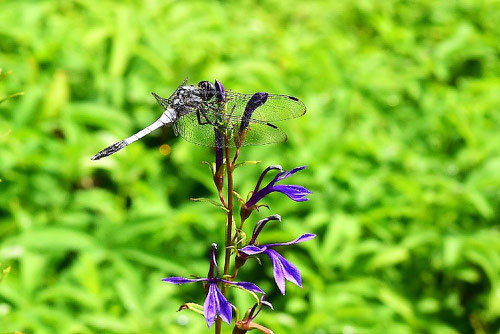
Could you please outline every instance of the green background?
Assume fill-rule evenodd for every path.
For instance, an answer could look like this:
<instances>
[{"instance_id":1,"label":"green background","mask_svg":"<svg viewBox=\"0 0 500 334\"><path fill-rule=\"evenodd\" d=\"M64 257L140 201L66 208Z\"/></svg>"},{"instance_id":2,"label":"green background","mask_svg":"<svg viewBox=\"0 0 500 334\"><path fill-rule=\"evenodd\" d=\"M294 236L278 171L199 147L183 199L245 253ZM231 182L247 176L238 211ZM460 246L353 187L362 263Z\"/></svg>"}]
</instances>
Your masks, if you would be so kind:
<instances>
[{"instance_id":1,"label":"green background","mask_svg":"<svg viewBox=\"0 0 500 334\"><path fill-rule=\"evenodd\" d=\"M174 312L185 301L204 302L201 285L172 286L159 280L172 275L207 275L209 244L224 242L224 212L212 206L189 201L190 197L216 197L209 171L200 161L213 159L213 152L175 137L171 129L162 129L107 159L94 163L89 158L102 148L137 131L156 119L162 111L149 92L168 96L186 76L193 85L200 80L220 79L228 89L243 92L265 91L297 96L309 107L306 116L279 124L289 135L288 143L243 149L242 160L262 160L261 165L249 165L237 170L235 189L246 196L264 167L277 163L288 169L305 164L309 167L286 181L311 189L310 202L294 203L280 193L265 198L271 209L252 216L247 223L247 234L258 219L277 212L283 216L282 223L270 223L260 242L287 241L309 231L319 237L281 252L303 272L303 290L287 282L287 295L282 297L273 282L270 260L263 257L263 267L251 260L238 278L255 282L268 292L275 311L264 310L257 320L279 333L499 333L500 321L500 32L500 5L498 1L175 1L108 1L104 0L40 1L9 0L0 2L0 66L3 70L0 98L19 92L25 93L0 103L0 263L12 269L0 284L0 333L15 331L31 333L204 333L206 325L202 316L188 311ZM252 302L240 291L230 293L230 300L244 311ZM161 144L170 144L171 152L160 153Z\"/></svg>"}]
</instances>

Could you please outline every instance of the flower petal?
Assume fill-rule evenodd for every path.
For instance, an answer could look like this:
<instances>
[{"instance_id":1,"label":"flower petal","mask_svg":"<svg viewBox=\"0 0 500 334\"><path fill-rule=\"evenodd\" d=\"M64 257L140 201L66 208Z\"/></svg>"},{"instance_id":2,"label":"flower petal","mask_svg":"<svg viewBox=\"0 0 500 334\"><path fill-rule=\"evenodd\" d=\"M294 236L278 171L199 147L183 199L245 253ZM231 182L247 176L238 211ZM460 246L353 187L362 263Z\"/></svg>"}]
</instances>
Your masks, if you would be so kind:
<instances>
[{"instance_id":1,"label":"flower petal","mask_svg":"<svg viewBox=\"0 0 500 334\"><path fill-rule=\"evenodd\" d=\"M237 251L240 252L248 256L250 256L262 253L263 252L267 249L266 248L262 248L258 246L250 245L247 246L242 248Z\"/></svg>"},{"instance_id":2,"label":"flower petal","mask_svg":"<svg viewBox=\"0 0 500 334\"><path fill-rule=\"evenodd\" d=\"M218 288L216 284L214 283L215 284L210 284L214 286L217 303L217 312L221 319L227 323L228 324L230 324L232 319L232 307L231 305Z\"/></svg>"},{"instance_id":3,"label":"flower petal","mask_svg":"<svg viewBox=\"0 0 500 334\"><path fill-rule=\"evenodd\" d=\"M300 171L306 168L308 166L298 166L300 167L296 167L280 176L279 179L280 180L287 178L299 171Z\"/></svg>"},{"instance_id":4,"label":"flower petal","mask_svg":"<svg viewBox=\"0 0 500 334\"><path fill-rule=\"evenodd\" d=\"M271 309L271 310L275 310L274 309L273 305L269 302L262 299L261 300L261 304L265 305Z\"/></svg>"},{"instance_id":5,"label":"flower petal","mask_svg":"<svg viewBox=\"0 0 500 334\"><path fill-rule=\"evenodd\" d=\"M279 214L275 214L258 221L253 230L252 237L249 243L250 245L254 244L256 239L262 230L269 221L274 220L281 221L281 217Z\"/></svg>"},{"instance_id":6,"label":"flower petal","mask_svg":"<svg viewBox=\"0 0 500 334\"><path fill-rule=\"evenodd\" d=\"M168 278L163 278L162 281L173 284L182 284L196 282L208 281L208 278L190 279L182 277L170 277Z\"/></svg>"},{"instance_id":7,"label":"flower petal","mask_svg":"<svg viewBox=\"0 0 500 334\"><path fill-rule=\"evenodd\" d=\"M281 246L286 246L295 244L307 241L316 237L316 235L315 234L307 233L305 234L304 234L294 240L288 242L282 243L275 243L271 244L261 245L258 247L264 247L264 246L268 248L270 247Z\"/></svg>"},{"instance_id":8,"label":"flower petal","mask_svg":"<svg viewBox=\"0 0 500 334\"><path fill-rule=\"evenodd\" d=\"M275 251L271 249L267 249L265 252L271 259L273 264L274 274L275 280L282 294L285 294L285 279L286 279L302 288L300 271L292 264L285 259L285 258Z\"/></svg>"},{"instance_id":9,"label":"flower petal","mask_svg":"<svg viewBox=\"0 0 500 334\"><path fill-rule=\"evenodd\" d=\"M222 294L218 288L216 283L214 282L209 284L209 289L204 305L204 314L208 327L210 328L214 322L217 315L218 314L222 320L229 324L230 324L232 317L232 306Z\"/></svg>"},{"instance_id":10,"label":"flower petal","mask_svg":"<svg viewBox=\"0 0 500 334\"><path fill-rule=\"evenodd\" d=\"M241 134L248 126L252 115L255 110L259 107L266 103L269 93L258 92L253 95L247 103L244 110L241 121L239 132Z\"/></svg>"},{"instance_id":11,"label":"flower petal","mask_svg":"<svg viewBox=\"0 0 500 334\"><path fill-rule=\"evenodd\" d=\"M301 186L295 185L277 185L272 187L271 192L274 191L280 192L284 194L294 201L299 202L310 200L304 196L306 196L311 193L309 190Z\"/></svg>"},{"instance_id":12,"label":"flower petal","mask_svg":"<svg viewBox=\"0 0 500 334\"><path fill-rule=\"evenodd\" d=\"M226 100L225 95L225 91L224 87L222 83L216 79L215 82L215 84L216 90L218 94L218 98L223 102L227 101Z\"/></svg>"},{"instance_id":13,"label":"flower petal","mask_svg":"<svg viewBox=\"0 0 500 334\"><path fill-rule=\"evenodd\" d=\"M278 253L270 249L269 249L264 252L268 255L271 260L273 264L273 275L276 283L279 289L284 296L285 293L285 275L283 266L279 258L274 255Z\"/></svg>"},{"instance_id":14,"label":"flower petal","mask_svg":"<svg viewBox=\"0 0 500 334\"><path fill-rule=\"evenodd\" d=\"M213 278L219 275L219 271L216 259L216 255L217 245L216 243L213 243L211 247L210 267L209 268L208 275L208 279Z\"/></svg>"},{"instance_id":15,"label":"flower petal","mask_svg":"<svg viewBox=\"0 0 500 334\"><path fill-rule=\"evenodd\" d=\"M245 203L245 207L248 209L249 209L267 195L272 192L272 187L269 185L258 191L253 193L249 200Z\"/></svg>"},{"instance_id":16,"label":"flower petal","mask_svg":"<svg viewBox=\"0 0 500 334\"><path fill-rule=\"evenodd\" d=\"M276 191L283 193L293 200L299 202L305 201L309 200L305 196L311 193L309 190L301 186L295 185L274 185L279 181L285 179L289 177L297 172L306 168L306 166L302 166L294 168L289 171L283 170L281 166L277 165L273 166L269 166L261 175L253 192L251 197L245 204L246 209L250 209L252 207L264 197L270 193ZM274 179L261 189L259 189L265 175L272 169L277 169L281 171L274 177Z\"/></svg>"},{"instance_id":17,"label":"flower petal","mask_svg":"<svg viewBox=\"0 0 500 334\"><path fill-rule=\"evenodd\" d=\"M255 193L259 190L261 182L262 182L265 176L269 171L274 170L278 170L283 173L283 169L281 165L272 165L270 166L269 166L264 170L259 178L259 179L254 190L254 194ZM277 176L274 177L276 178L272 181L274 182L278 181L276 180ZM277 174L280 175L280 173Z\"/></svg>"},{"instance_id":18,"label":"flower petal","mask_svg":"<svg viewBox=\"0 0 500 334\"><path fill-rule=\"evenodd\" d=\"M204 310L204 316L208 326L210 328L214 322L217 314L217 299L216 292L217 286L215 283L211 283L210 285L209 283L209 290L203 306Z\"/></svg>"},{"instance_id":19,"label":"flower petal","mask_svg":"<svg viewBox=\"0 0 500 334\"><path fill-rule=\"evenodd\" d=\"M248 282L233 282L221 279L219 280L227 284L238 286L246 290L257 293L261 293L265 294L265 292L256 285L252 283Z\"/></svg>"},{"instance_id":20,"label":"flower petal","mask_svg":"<svg viewBox=\"0 0 500 334\"><path fill-rule=\"evenodd\" d=\"M281 258L283 267L284 267L285 278L289 281L302 288L301 276L300 272L297 267L290 262L283 258L282 256L278 254Z\"/></svg>"}]
</instances>

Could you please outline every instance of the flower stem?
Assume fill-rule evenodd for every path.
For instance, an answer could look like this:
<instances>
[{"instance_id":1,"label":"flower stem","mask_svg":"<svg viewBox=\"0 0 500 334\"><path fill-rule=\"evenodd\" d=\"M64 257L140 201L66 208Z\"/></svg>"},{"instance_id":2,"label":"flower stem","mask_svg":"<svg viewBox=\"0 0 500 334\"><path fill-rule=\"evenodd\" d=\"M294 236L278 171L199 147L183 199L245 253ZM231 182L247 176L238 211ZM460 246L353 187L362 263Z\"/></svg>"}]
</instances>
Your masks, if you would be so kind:
<instances>
[{"instance_id":1,"label":"flower stem","mask_svg":"<svg viewBox=\"0 0 500 334\"><path fill-rule=\"evenodd\" d=\"M232 235L233 211L233 170L234 168L230 158L230 150L228 146L228 139L226 135L225 140L225 144L226 163L228 183L228 190L227 207L228 211L227 216L227 225L225 245L225 258L223 275L225 276L229 274L230 262L231 255ZM224 286L222 292L225 295L226 288Z\"/></svg>"},{"instance_id":2,"label":"flower stem","mask_svg":"<svg viewBox=\"0 0 500 334\"><path fill-rule=\"evenodd\" d=\"M237 147L236 149L234 158L232 162L232 165L233 171L236 163L236 161L239 156L240 151L240 147Z\"/></svg>"},{"instance_id":3,"label":"flower stem","mask_svg":"<svg viewBox=\"0 0 500 334\"><path fill-rule=\"evenodd\" d=\"M215 321L215 334L220 334L221 332L221 327L222 323L221 322L221 318L217 316L216 320Z\"/></svg>"},{"instance_id":4,"label":"flower stem","mask_svg":"<svg viewBox=\"0 0 500 334\"><path fill-rule=\"evenodd\" d=\"M227 203L226 208L228 209L227 216L227 224L225 242L225 256L224 263L223 278L227 278L229 274L231 255L232 238L233 216L233 177L234 163L237 158L236 155L232 163L231 162L229 144L229 140L226 134L224 138L225 142L225 147L226 165L228 184ZM215 324L215 334L221 334L221 318L217 317ZM223 283L221 291L224 296L226 295L226 287Z\"/></svg>"}]
</instances>

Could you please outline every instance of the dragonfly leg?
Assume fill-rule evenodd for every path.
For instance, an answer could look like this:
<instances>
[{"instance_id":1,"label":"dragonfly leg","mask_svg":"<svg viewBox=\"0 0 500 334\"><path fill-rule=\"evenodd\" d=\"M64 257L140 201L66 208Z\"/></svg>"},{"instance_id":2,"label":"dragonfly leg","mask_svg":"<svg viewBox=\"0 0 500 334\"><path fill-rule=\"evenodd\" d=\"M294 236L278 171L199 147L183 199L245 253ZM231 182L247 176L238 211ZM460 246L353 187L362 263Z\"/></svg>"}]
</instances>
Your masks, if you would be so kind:
<instances>
[{"instance_id":1,"label":"dragonfly leg","mask_svg":"<svg viewBox=\"0 0 500 334\"><path fill-rule=\"evenodd\" d=\"M200 111L196 111L197 120L199 125L203 125L208 123L207 122L203 123L201 119Z\"/></svg>"},{"instance_id":2,"label":"dragonfly leg","mask_svg":"<svg viewBox=\"0 0 500 334\"><path fill-rule=\"evenodd\" d=\"M236 105L233 105L233 106L229 115L229 117L232 117L232 115L236 107Z\"/></svg>"},{"instance_id":3,"label":"dragonfly leg","mask_svg":"<svg viewBox=\"0 0 500 334\"><path fill-rule=\"evenodd\" d=\"M197 114L197 118L199 125L204 125L209 124L213 126L214 126L213 122L209 119L207 115L204 111L200 109L196 112ZM204 120L205 121L202 121L201 116L203 116Z\"/></svg>"},{"instance_id":4,"label":"dragonfly leg","mask_svg":"<svg viewBox=\"0 0 500 334\"><path fill-rule=\"evenodd\" d=\"M236 105L233 105L231 112L229 115L224 114L220 112L220 109L211 105L207 105L206 107L211 110L214 114L218 115L222 118L227 122L231 119L233 113L236 107Z\"/></svg>"}]
</instances>

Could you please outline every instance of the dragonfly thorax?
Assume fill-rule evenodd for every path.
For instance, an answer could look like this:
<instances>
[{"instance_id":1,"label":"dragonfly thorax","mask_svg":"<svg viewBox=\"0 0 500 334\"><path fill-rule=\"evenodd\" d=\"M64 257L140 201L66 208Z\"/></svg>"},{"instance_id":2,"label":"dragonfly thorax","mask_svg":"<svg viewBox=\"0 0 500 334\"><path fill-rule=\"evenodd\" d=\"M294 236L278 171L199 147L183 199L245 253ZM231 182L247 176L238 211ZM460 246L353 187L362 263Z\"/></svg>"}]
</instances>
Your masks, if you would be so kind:
<instances>
[{"instance_id":1,"label":"dragonfly thorax","mask_svg":"<svg viewBox=\"0 0 500 334\"><path fill-rule=\"evenodd\" d=\"M205 101L203 97L203 91L199 88L194 86L188 85L190 86L182 86L178 88L176 93L171 99L171 106L177 113L179 117L196 111Z\"/></svg>"}]
</instances>

